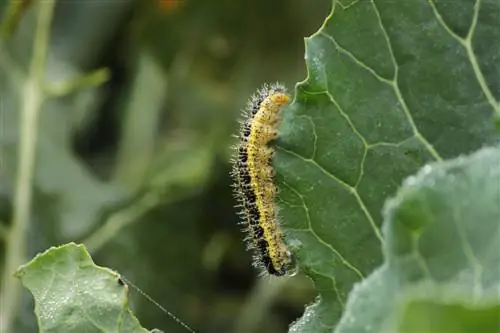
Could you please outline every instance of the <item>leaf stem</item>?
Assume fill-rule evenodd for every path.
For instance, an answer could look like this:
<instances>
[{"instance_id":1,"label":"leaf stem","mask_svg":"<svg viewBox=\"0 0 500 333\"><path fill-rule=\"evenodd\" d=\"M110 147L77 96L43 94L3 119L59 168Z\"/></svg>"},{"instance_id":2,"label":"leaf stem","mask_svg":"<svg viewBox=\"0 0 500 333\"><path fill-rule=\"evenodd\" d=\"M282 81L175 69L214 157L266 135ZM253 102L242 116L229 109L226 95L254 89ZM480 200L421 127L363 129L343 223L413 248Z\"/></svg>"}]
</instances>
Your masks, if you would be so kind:
<instances>
[{"instance_id":1,"label":"leaf stem","mask_svg":"<svg viewBox=\"0 0 500 333\"><path fill-rule=\"evenodd\" d=\"M19 143L16 180L13 213L13 222L6 241L5 265L3 273L0 300L0 332L9 332L13 330L13 324L18 311L21 293L21 285L13 275L17 268L25 262L26 243L26 235L29 225L32 195L32 183L34 176L38 119L44 96L42 88L43 84L52 17L55 5L55 0L46 0L39 3L32 59L27 77L23 85Z\"/></svg>"},{"instance_id":2,"label":"leaf stem","mask_svg":"<svg viewBox=\"0 0 500 333\"><path fill-rule=\"evenodd\" d=\"M84 88L96 86L100 85L108 81L111 75L109 69L105 68L102 68L85 75L69 79L62 82L47 84L44 87L45 93L51 97L61 97L66 96Z\"/></svg>"}]
</instances>

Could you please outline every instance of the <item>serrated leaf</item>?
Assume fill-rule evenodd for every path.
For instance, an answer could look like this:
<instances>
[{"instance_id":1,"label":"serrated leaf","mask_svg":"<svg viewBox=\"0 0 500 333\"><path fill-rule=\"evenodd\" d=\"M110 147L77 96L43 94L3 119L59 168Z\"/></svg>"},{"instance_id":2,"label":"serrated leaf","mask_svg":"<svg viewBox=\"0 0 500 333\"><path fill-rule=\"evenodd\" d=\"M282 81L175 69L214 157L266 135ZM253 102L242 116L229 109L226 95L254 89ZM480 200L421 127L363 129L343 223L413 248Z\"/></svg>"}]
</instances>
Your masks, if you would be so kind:
<instances>
[{"instance_id":1,"label":"serrated leaf","mask_svg":"<svg viewBox=\"0 0 500 333\"><path fill-rule=\"evenodd\" d=\"M276 146L277 154L275 160L282 220L302 270L312 278L319 292L319 298L292 330L303 332L324 332L333 330L342 314L349 292L354 284L367 276L382 263L381 211L385 199L395 193L401 181L427 163L472 152L498 139L492 116L498 111L500 95L499 59L500 21L493 18L500 10L500 1L477 1L477 6L466 0L453 2L420 0L355 0L350 1L333 1L333 10L319 31L306 40L306 62L309 77L297 86L294 101L285 111Z\"/></svg>"},{"instance_id":2,"label":"serrated leaf","mask_svg":"<svg viewBox=\"0 0 500 333\"><path fill-rule=\"evenodd\" d=\"M341 321L335 332L339 333L412 332L500 332L500 190L500 148L487 148L466 158L461 158L424 167L415 177L408 178L395 198L388 202L385 215L384 234L386 241L384 249L385 264L353 290Z\"/></svg>"},{"instance_id":3,"label":"serrated leaf","mask_svg":"<svg viewBox=\"0 0 500 333\"><path fill-rule=\"evenodd\" d=\"M149 331L141 327L137 319L133 314L128 305L128 287L119 281L120 276L109 269L95 265L84 246L71 243L58 247L53 247L37 256L27 264L21 267L16 273L25 287L29 289L35 298L35 310L40 332L52 333L81 332L139 332L143 333Z\"/></svg>"}]
</instances>

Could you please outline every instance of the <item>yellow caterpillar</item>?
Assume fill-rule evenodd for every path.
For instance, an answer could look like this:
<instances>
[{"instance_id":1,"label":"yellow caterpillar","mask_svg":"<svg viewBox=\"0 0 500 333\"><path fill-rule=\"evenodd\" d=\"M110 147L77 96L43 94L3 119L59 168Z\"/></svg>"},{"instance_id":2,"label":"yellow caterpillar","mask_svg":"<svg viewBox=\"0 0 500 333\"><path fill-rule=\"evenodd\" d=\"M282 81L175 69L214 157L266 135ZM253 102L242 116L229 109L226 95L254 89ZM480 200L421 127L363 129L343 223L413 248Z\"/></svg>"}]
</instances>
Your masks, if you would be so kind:
<instances>
[{"instance_id":1,"label":"yellow caterpillar","mask_svg":"<svg viewBox=\"0 0 500 333\"><path fill-rule=\"evenodd\" d=\"M243 114L239 136L239 142L235 147L236 152L233 161L232 175L234 180L234 192L241 210L239 213L247 233L246 241L249 248L254 250L254 265L276 276L293 275L297 272L297 267L294 257L285 244L279 222L275 200L277 190L273 180L274 171L271 164L274 151L268 144L277 137L277 126L280 119L279 114L281 109L290 99L282 85L277 83L272 85L264 85L252 98Z\"/></svg>"}]
</instances>

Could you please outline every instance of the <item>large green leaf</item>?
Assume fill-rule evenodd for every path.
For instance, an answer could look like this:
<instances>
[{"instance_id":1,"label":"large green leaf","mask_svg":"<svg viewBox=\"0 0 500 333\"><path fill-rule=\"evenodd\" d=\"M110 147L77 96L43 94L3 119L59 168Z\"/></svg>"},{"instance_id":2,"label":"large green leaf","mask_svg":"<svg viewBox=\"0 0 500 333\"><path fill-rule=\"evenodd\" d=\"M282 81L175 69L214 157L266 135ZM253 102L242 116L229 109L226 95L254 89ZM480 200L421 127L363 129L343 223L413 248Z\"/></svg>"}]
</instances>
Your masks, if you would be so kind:
<instances>
[{"instance_id":1,"label":"large green leaf","mask_svg":"<svg viewBox=\"0 0 500 333\"><path fill-rule=\"evenodd\" d=\"M497 101L500 97L500 43L500 23L495 14L500 12L500 2L496 0L471 2L464 0L453 1L405 0L370 0L347 1L333 2L332 13L318 32L306 40L306 62L309 77L297 86L294 103L285 110L277 146L276 165L282 220L303 271L312 278L319 292L319 300L307 309L301 321L293 327L313 332L330 331L335 327L345 306L348 294L354 284L364 278L382 263L381 209L386 198L394 194L402 180L427 163L471 152L497 139L492 116L499 108Z\"/></svg>"},{"instance_id":2,"label":"large green leaf","mask_svg":"<svg viewBox=\"0 0 500 333\"><path fill-rule=\"evenodd\" d=\"M95 265L83 245L69 244L52 248L36 256L33 260L18 270L16 274L21 280L24 286L31 291L35 299L35 312L38 320L39 330L45 332L125 332L129 333L138 332L149 332L142 328L130 309L128 305L128 287L121 282L119 275L112 271Z\"/></svg>"},{"instance_id":3,"label":"large green leaf","mask_svg":"<svg viewBox=\"0 0 500 333\"><path fill-rule=\"evenodd\" d=\"M469 157L426 166L414 177L408 178L396 197L388 202L385 212L384 237L386 241L384 249L385 262L383 266L355 288L349 298L345 313L337 329L336 333L390 332L500 332L500 149L487 148Z\"/></svg>"}]
</instances>

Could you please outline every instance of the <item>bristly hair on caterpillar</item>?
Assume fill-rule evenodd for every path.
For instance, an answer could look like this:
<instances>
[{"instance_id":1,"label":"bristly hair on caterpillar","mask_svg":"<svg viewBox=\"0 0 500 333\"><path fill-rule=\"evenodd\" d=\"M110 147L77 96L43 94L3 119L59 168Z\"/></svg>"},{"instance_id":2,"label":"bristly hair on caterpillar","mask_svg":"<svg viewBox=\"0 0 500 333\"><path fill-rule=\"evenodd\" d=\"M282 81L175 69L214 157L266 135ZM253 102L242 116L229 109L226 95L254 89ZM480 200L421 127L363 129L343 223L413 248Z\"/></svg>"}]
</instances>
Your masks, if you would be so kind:
<instances>
[{"instance_id":1,"label":"bristly hair on caterpillar","mask_svg":"<svg viewBox=\"0 0 500 333\"><path fill-rule=\"evenodd\" d=\"M248 248L254 250L254 265L263 271L275 276L294 275L298 269L294 256L284 243L284 235L280 226L277 206L275 201L277 189L274 180L274 173L272 162L274 151L270 144L278 135L277 127L279 123L281 108L290 101L285 89L280 83L270 84L265 84L249 101L240 124L239 141L235 146L235 155L232 161L233 168L231 174L234 181L234 193L240 209L239 215L247 235L245 239Z\"/></svg>"}]
</instances>

